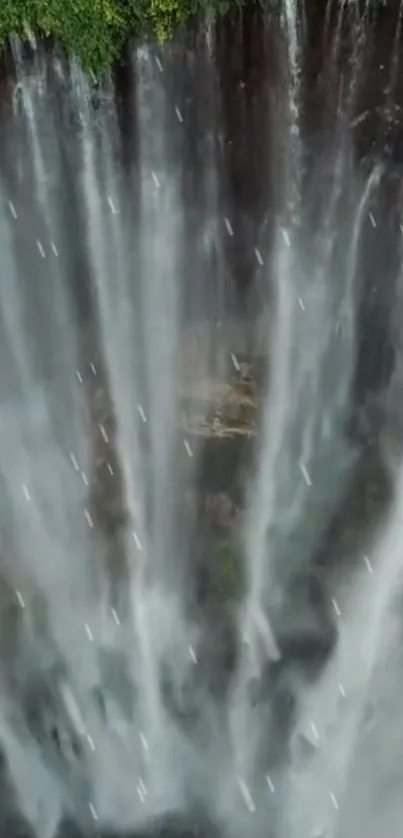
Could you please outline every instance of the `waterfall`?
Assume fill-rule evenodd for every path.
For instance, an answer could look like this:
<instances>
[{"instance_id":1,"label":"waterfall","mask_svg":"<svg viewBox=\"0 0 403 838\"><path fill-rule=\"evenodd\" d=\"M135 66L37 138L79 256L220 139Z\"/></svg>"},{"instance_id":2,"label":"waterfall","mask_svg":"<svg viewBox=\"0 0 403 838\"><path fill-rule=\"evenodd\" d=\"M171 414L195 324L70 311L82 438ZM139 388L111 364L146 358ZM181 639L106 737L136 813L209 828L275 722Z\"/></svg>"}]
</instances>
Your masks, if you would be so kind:
<instances>
[{"instance_id":1,"label":"waterfall","mask_svg":"<svg viewBox=\"0 0 403 838\"><path fill-rule=\"evenodd\" d=\"M394 316L396 367L385 402L382 431L374 444L391 496L369 522L359 547L334 535L363 453L348 435L361 333L359 316L366 292L365 242L376 227L389 163L371 157L360 167L354 157L353 131L371 25L368 9L352 23L351 67L338 77L346 27L353 17L346 0L339 1L333 35L331 3L326 8L327 75L337 94L327 96L323 120L335 129L311 140L305 127L308 15L295 0L285 0L273 26L279 79L264 84L260 106L266 112L268 85L275 115L270 163L275 196L242 265L255 265L253 290L265 311L248 313L265 333L264 359L244 357L247 340L232 337L231 305L240 293L231 284L244 243L240 223L249 199L227 188L240 163L227 135L215 28L210 19L191 44L134 46L124 98L134 122L122 129L120 96L112 72L101 85L83 73L76 60L46 54L33 42L29 61L14 41L15 85L9 102L1 102L0 197L0 489L0 740L9 810L34 838L66 838L71 827L83 835L197 834L286 838L337 835L356 838L361 813L375 807L377 777L399 759L389 730L382 741L373 717L388 707L397 729L399 676L390 672L398 655L398 602L401 566L402 457L395 403L399 392L401 327L397 304ZM207 450L221 479L233 452L243 465L253 437L254 455L242 474L245 497L227 500L235 522L198 523L201 463ZM239 598L208 589L221 555L230 553L234 541L243 561ZM373 829L367 814L364 833L375 837L382 828L397 838L400 807L393 793ZM244 126L255 95L246 73L240 84ZM397 45L394 41L388 97L396 88ZM368 766L370 742L376 741L383 765ZM263 385L256 370L264 360ZM243 425L243 410L255 417Z\"/></svg>"}]
</instances>

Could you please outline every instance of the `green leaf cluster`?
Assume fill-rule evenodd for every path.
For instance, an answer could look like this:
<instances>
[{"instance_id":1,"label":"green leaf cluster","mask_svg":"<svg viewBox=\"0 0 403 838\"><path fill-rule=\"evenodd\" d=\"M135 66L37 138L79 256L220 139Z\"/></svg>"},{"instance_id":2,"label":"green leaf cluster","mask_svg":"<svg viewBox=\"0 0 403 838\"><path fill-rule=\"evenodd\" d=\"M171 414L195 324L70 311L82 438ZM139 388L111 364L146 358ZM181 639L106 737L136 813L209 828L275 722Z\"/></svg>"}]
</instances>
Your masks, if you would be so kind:
<instances>
[{"instance_id":1,"label":"green leaf cluster","mask_svg":"<svg viewBox=\"0 0 403 838\"><path fill-rule=\"evenodd\" d=\"M227 11L230 6L242 6L245 0L0 0L0 46L12 35L35 37L39 35L52 36L66 50L80 59L85 69L100 73L112 64L120 56L124 43L130 39L151 34L162 40L169 38L177 27L184 24L191 18L199 14L212 18Z\"/></svg>"}]
</instances>

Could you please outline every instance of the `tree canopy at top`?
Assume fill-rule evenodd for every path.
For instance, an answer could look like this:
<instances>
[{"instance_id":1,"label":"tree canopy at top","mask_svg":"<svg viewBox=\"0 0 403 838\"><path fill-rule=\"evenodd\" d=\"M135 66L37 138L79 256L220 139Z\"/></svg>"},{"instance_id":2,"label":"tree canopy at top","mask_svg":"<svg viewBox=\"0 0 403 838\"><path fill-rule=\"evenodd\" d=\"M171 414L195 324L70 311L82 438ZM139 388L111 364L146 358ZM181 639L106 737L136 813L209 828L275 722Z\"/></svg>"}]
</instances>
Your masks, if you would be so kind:
<instances>
[{"instance_id":1,"label":"tree canopy at top","mask_svg":"<svg viewBox=\"0 0 403 838\"><path fill-rule=\"evenodd\" d=\"M226 12L230 6L242 6L245 0L0 0L0 47L11 34L22 35L39 34L52 36L71 53L77 55L87 69L98 71L106 67L119 56L124 42L129 38L150 32L155 34L162 41L170 36L175 27L184 23L191 17L201 12L209 13L213 16Z\"/></svg>"},{"instance_id":2,"label":"tree canopy at top","mask_svg":"<svg viewBox=\"0 0 403 838\"><path fill-rule=\"evenodd\" d=\"M0 47L10 35L46 35L54 37L69 53L77 55L85 68L98 72L109 66L121 54L122 46L128 39L151 32L161 40L168 39L175 28L199 13L213 17L224 13L232 7L239 8L253 0L0 0ZM375 5L386 5L388 0L370 0ZM327 0L321 0L325 6ZM392 4L398 0L389 0ZM269 0L274 3L279 0Z\"/></svg>"}]
</instances>

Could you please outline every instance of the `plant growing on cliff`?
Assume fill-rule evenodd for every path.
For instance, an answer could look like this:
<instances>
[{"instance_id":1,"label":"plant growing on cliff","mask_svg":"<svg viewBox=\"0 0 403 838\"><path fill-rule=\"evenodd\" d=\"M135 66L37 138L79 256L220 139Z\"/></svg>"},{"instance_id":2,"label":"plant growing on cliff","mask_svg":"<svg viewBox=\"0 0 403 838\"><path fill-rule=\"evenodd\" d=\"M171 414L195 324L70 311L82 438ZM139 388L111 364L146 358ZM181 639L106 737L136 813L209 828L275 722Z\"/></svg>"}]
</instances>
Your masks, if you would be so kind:
<instances>
[{"instance_id":1,"label":"plant growing on cliff","mask_svg":"<svg viewBox=\"0 0 403 838\"><path fill-rule=\"evenodd\" d=\"M184 24L190 19L199 15L212 19L233 9L240 8L247 4L258 3L277 7L282 0L0 0L0 48L11 35L29 36L45 35L54 37L69 53L78 56L86 69L98 73L102 72L120 56L124 43L136 37L152 34L162 41L168 39L177 27ZM393 5L397 0L371 0L374 6Z\"/></svg>"},{"instance_id":2,"label":"plant growing on cliff","mask_svg":"<svg viewBox=\"0 0 403 838\"><path fill-rule=\"evenodd\" d=\"M86 69L99 73L112 64L120 55L125 42L133 38L151 34L162 40L169 38L176 27L200 13L211 18L224 13L232 6L242 6L246 0L0 0L0 48L11 35L34 37L38 35L53 37L71 54L78 56Z\"/></svg>"}]
</instances>

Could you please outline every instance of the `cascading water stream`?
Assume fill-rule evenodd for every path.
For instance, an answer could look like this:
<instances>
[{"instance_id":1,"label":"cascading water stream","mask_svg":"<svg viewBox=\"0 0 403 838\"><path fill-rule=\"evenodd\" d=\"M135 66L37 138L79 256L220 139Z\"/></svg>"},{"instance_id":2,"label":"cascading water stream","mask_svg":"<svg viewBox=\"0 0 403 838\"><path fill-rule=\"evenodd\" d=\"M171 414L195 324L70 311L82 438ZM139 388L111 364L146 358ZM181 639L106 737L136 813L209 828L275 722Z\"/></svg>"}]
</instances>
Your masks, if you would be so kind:
<instances>
[{"instance_id":1,"label":"cascading water stream","mask_svg":"<svg viewBox=\"0 0 403 838\"><path fill-rule=\"evenodd\" d=\"M2 390L5 406L3 414L8 442L2 449L1 464L2 482L7 489L2 510L3 536L12 538L2 571L15 584L21 615L7 630L16 632L15 659L3 668L3 724L10 770L23 811L41 835L52 835L64 807L68 808L73 795L76 807L81 807L79 784L85 796L83 773L73 769L68 745L61 760L55 752L51 733L57 717L52 718L52 707L33 709L32 698L42 689L45 703L48 679L53 680L56 694L67 673L73 673L73 683L90 684L96 665L92 644L85 645L85 629L91 595L89 571L92 549L84 513L89 457L84 441L87 429L83 402L76 388L74 343L76 334L54 238L58 240L57 214L46 184L44 157L40 148L37 115L50 118L39 89L29 83L21 92L21 117L28 129L23 153L31 174L38 212L43 214L41 237L53 221L53 246L46 255L43 241L30 228L25 214L30 203L22 177L7 214L3 211L3 232L2 261L7 271L2 277L0 306L3 325ZM74 742L74 726L67 712L60 722L62 732ZM42 331L38 328L38 318L52 301L53 317ZM80 461L81 475L73 471L68 455L75 443L75 462ZM35 711L38 719L38 738L32 737L31 718ZM23 269L30 262L29 284L24 284ZM35 783L27 783L27 766L35 777ZM15 258L15 252L20 252L20 265ZM73 602L75 621L70 620ZM65 422L67 408L70 421Z\"/></svg>"},{"instance_id":2,"label":"cascading water stream","mask_svg":"<svg viewBox=\"0 0 403 838\"><path fill-rule=\"evenodd\" d=\"M42 330L44 343L56 350L50 365L50 402L38 382L38 371L30 357L31 332L24 342L26 293L11 261L2 290L2 316L22 395L22 418L28 429L15 423L15 436L2 458L2 475L11 493L12 512L27 522L14 541L19 564L11 570L25 609L35 585L44 596L48 614L50 663L60 661L66 684L54 687L56 730L61 723L61 704L66 704L66 724L80 741L80 758L76 759L70 776L59 776L43 730L44 742L32 745L39 788L28 789L18 738L13 739L6 713L4 724L6 751L23 810L39 834L52 834L63 813L84 823L94 820L124 828L156 812L183 806L183 770L172 774L168 766L173 747L185 760L183 736L167 716L161 690L162 662L176 665L175 679L179 686L193 666L189 636L180 608L181 589L180 568L175 564L176 530L172 518L180 477L172 491L171 481L178 417L176 368L179 321L178 297L181 207L163 148L155 147L151 164L143 163L140 190L140 246L134 273L129 229L125 221L118 177L112 167L115 120L110 97L103 102L105 110L98 116L91 103L89 87L78 69L71 67L72 91L81 124L79 142L71 148L78 166L87 225L88 254L98 309L101 348L104 352L116 424L115 442L121 465L128 518L124 534L128 586L122 579L117 601L110 583L104 584L103 546L97 541L88 495L91 456L83 420L67 427L71 414L64 412L53 425L55 384L80 404L84 383L73 349L74 324L65 292L66 284L57 260L51 266L52 284L49 289L58 331L50 319ZM20 84L21 107L28 127L28 161L32 161L33 189L45 221L36 256L46 278L49 261L46 238L53 236L51 222L58 217L45 174L43 139L37 128L36 113L45 117L48 128L48 152L56 164L58 154L50 103L39 65L28 85L22 77ZM119 707L119 686L105 684L103 660L115 657L119 671L122 652L133 692L128 716ZM151 79L148 73L140 85L140 137L145 161L148 156L149 120L163 119L161 95L154 108L149 96ZM47 307L39 285L34 303L39 317ZM21 226L16 198L10 210L17 231ZM148 455L144 453L142 426L150 426ZM7 238L3 250L3 266L12 248ZM63 541L63 530L71 526L68 551ZM63 235L53 234L63 257ZM58 260L60 254L52 237L52 259ZM27 457L21 443L25 436L30 441ZM151 56L139 57L139 62L151 64ZM133 793L133 777L138 788L137 803ZM164 138L164 127L152 136ZM33 424L34 405L39 415ZM99 374L93 362L91 375ZM144 368L149 392L144 388ZM26 739L27 759L31 743Z\"/></svg>"},{"instance_id":3,"label":"cascading water stream","mask_svg":"<svg viewBox=\"0 0 403 838\"><path fill-rule=\"evenodd\" d=\"M93 133L96 126L90 120L83 136L84 159L83 188L89 221L93 276L96 285L102 336L116 421L116 443L122 468L123 481L129 520L126 531L125 542L134 633L132 642L130 627L125 641L131 674L136 693L135 714L142 731L141 740L147 749L147 795L151 808L166 807L172 785L172 799L179 806L182 771L169 779L169 759L177 735L167 715L162 694L163 665L176 665L172 676L180 687L193 663L189 650L188 631L181 608L182 581L176 557L175 500L181 476L173 489L171 484L178 424L178 397L176 372L179 319L178 284L180 280L181 211L163 140L164 103L162 89L156 83L161 71L152 72L152 54L142 49L137 55L139 133L142 162L139 190L140 212L136 271L127 260L128 240L123 237L124 221L116 189L117 181L111 172L104 173L106 193L111 209L108 223L100 201L100 190L95 171ZM109 141L114 131L101 126L101 141ZM102 159L111 160L111 148L103 147ZM141 440L141 431L148 432L147 452ZM149 143L150 120L153 126L154 146ZM155 131L155 119L161 122L160 130ZM133 641L134 654L129 651Z\"/></svg>"},{"instance_id":4,"label":"cascading water stream","mask_svg":"<svg viewBox=\"0 0 403 838\"><path fill-rule=\"evenodd\" d=\"M296 735L313 738L310 729L314 730L315 746L305 757L296 751L291 765L284 792L290 804L283 816L282 835L292 838L302 833L311 834L354 835L361 816L354 806L354 761L358 745L365 739L366 713L371 705L376 706L378 693L382 694L383 686L377 684L376 667L384 653L384 638L393 643L396 630L394 597L403 571L401 552L402 535L401 512L403 499L402 468L400 461L392 506L383 530L350 585L349 591L341 592L337 599L340 616L340 631L338 649L320 682L303 694L296 726Z\"/></svg>"},{"instance_id":5,"label":"cascading water stream","mask_svg":"<svg viewBox=\"0 0 403 838\"><path fill-rule=\"evenodd\" d=\"M274 515L275 493L273 476L277 467L277 461L287 436L287 421L290 411L292 333L297 301L292 283L293 265L293 251L291 237L295 235L295 225L298 221L298 206L300 198L301 156L299 132L299 108L298 95L299 73L298 57L299 51L296 7L292 0L288 0L284 10L288 49L286 114L285 119L287 138L284 164L284 197L286 221L285 226L278 229L275 243L274 270L275 289L273 294L275 313L269 326L270 396L264 411L263 428L263 456L252 497L247 527L246 548L248 571L252 574L249 584L250 592L245 610L245 624L241 629L241 634L247 642L251 654L252 670L256 675L260 666L257 659L256 638L252 639L261 624L265 622L259 601L262 593L265 562L267 528ZM267 623L264 632L266 639L267 652L277 658L278 653L270 627Z\"/></svg>"},{"instance_id":6,"label":"cascading water stream","mask_svg":"<svg viewBox=\"0 0 403 838\"><path fill-rule=\"evenodd\" d=\"M95 167L93 134L96 127L91 119L91 109L89 104L83 135L83 192L86 205L93 270L93 275L96 286L102 333L101 343L105 348L112 398L117 415L117 445L122 467L124 489L129 518L129 525L125 536L132 615L138 631L138 645L140 669L145 674L140 679L139 688L148 691L139 704L149 713L153 724L159 732L161 723L159 718L160 704L158 674L154 669L148 646L149 638L147 627L143 622L144 614L140 598L144 595L144 563L143 554L147 549L146 541L144 485L141 480L142 466L137 428L140 421L138 406L141 402L136 390L137 381L135 376L132 301L129 291L128 265L123 263L125 249L121 231L101 208L101 199ZM109 139L107 128L100 125L101 142ZM116 212L120 209L117 196L110 197ZM103 148L103 156L107 159L111 152L110 148Z\"/></svg>"},{"instance_id":7,"label":"cascading water stream","mask_svg":"<svg viewBox=\"0 0 403 838\"><path fill-rule=\"evenodd\" d=\"M380 181L381 169L377 166L369 177L361 194L359 184L354 183L350 227L343 262L335 263L333 250L339 222L338 199L346 184L332 181L327 222L316 231L301 225L303 162L299 137L298 62L298 30L295 6L289 2L284 9L289 48L286 78L290 79L286 105L284 199L286 219L278 231L274 252L272 304L273 311L270 323L270 377L263 411L261 452L246 521L246 564L247 590L240 623L240 632L244 645L232 701L232 730L237 772L248 780L255 776L261 748L262 711L251 706L251 684L266 680L269 661L281 658L281 633L290 621L287 590L294 577L306 571L326 514L321 511L325 486L329 498L337 491L341 477L349 462L349 454L343 438L343 426L349 407L356 356L356 315L358 300L358 258L362 226L369 202ZM344 314L345 331L338 335L334 325L340 307ZM339 178L346 169L342 153Z\"/></svg>"}]
</instances>

